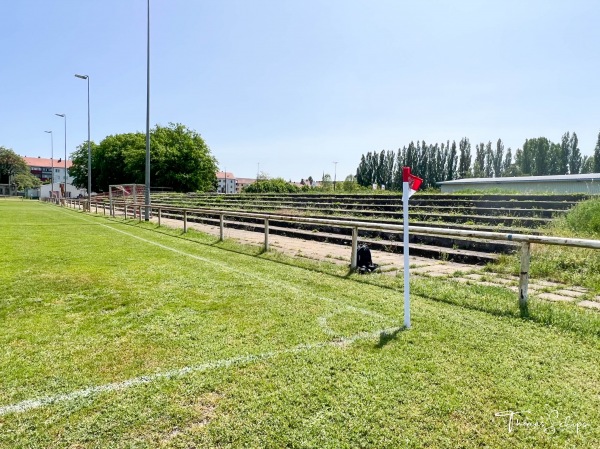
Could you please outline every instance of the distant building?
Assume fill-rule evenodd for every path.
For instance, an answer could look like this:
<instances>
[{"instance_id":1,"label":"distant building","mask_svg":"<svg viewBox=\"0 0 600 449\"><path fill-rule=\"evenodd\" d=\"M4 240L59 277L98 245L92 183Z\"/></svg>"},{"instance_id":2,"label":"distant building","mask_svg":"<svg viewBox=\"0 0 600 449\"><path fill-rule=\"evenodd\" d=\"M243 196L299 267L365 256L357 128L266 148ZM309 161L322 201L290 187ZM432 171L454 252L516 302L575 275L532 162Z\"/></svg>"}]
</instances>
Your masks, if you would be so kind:
<instances>
[{"instance_id":1,"label":"distant building","mask_svg":"<svg viewBox=\"0 0 600 449\"><path fill-rule=\"evenodd\" d=\"M241 193L243 189L243 188L256 182L256 178L237 178L236 181L236 193Z\"/></svg>"},{"instance_id":2,"label":"distant building","mask_svg":"<svg viewBox=\"0 0 600 449\"><path fill-rule=\"evenodd\" d=\"M233 173L229 172L216 172L217 182L217 193L222 193L231 194L236 193L236 179Z\"/></svg>"},{"instance_id":3,"label":"distant building","mask_svg":"<svg viewBox=\"0 0 600 449\"><path fill-rule=\"evenodd\" d=\"M520 193L538 193L571 194L581 193L586 194L600 194L600 173L588 174L561 175L541 176L504 177L492 178L468 178L437 183L441 188L442 193L452 193L465 190L501 190L516 191Z\"/></svg>"},{"instance_id":4,"label":"distant building","mask_svg":"<svg viewBox=\"0 0 600 449\"><path fill-rule=\"evenodd\" d=\"M66 160L66 171L65 168L65 161L61 158L55 159L36 157L22 157L29 168L31 174L39 179L43 184L40 189L37 189L37 194L40 198L57 197L76 197L80 195L87 195L86 189L79 189L72 185L74 178L68 174L68 170L73 165L71 160ZM66 196L64 190L65 178L66 176Z\"/></svg>"}]
</instances>

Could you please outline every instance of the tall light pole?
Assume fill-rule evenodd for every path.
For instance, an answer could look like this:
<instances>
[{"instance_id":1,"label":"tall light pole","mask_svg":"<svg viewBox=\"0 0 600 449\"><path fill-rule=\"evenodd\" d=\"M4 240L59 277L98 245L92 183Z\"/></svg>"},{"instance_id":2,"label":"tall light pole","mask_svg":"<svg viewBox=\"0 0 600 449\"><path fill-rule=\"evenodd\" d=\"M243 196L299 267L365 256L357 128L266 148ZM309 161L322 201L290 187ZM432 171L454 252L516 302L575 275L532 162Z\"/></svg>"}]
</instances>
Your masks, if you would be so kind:
<instances>
[{"instance_id":1,"label":"tall light pole","mask_svg":"<svg viewBox=\"0 0 600 449\"><path fill-rule=\"evenodd\" d=\"M53 131L51 130L49 131L45 131L45 133L49 133L51 137L51 192L50 196L52 197L53 193L54 177L54 173L53 154Z\"/></svg>"},{"instance_id":2,"label":"tall light pole","mask_svg":"<svg viewBox=\"0 0 600 449\"><path fill-rule=\"evenodd\" d=\"M147 96L146 109L147 107L146 116L146 149L145 172L145 221L149 221L150 210L149 205L150 207L150 0L147 0Z\"/></svg>"},{"instance_id":3,"label":"tall light pole","mask_svg":"<svg viewBox=\"0 0 600 449\"><path fill-rule=\"evenodd\" d=\"M75 77L87 80L87 98L88 132L88 187L87 191L88 197L88 210L90 210L91 204L91 155L90 132L90 92L89 75L83 75L75 74Z\"/></svg>"},{"instance_id":4,"label":"tall light pole","mask_svg":"<svg viewBox=\"0 0 600 449\"><path fill-rule=\"evenodd\" d=\"M333 189L335 192L336 188L336 177L337 163L339 162L335 161L333 162L334 164L334 185L333 183L334 189Z\"/></svg>"},{"instance_id":5,"label":"tall light pole","mask_svg":"<svg viewBox=\"0 0 600 449\"><path fill-rule=\"evenodd\" d=\"M64 190L63 194L65 199L66 198L67 190L67 119L66 114L60 114L56 113L55 115L64 118L64 142L65 158L64 163L65 169Z\"/></svg>"}]
</instances>

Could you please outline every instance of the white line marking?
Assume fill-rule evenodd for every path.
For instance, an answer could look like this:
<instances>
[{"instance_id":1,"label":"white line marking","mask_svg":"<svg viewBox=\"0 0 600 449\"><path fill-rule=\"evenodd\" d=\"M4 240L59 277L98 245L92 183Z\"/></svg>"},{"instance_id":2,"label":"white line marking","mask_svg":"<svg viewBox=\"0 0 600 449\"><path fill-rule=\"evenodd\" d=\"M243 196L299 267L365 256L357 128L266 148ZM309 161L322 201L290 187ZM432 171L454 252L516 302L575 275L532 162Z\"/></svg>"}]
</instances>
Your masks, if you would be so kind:
<instances>
[{"instance_id":1,"label":"white line marking","mask_svg":"<svg viewBox=\"0 0 600 449\"><path fill-rule=\"evenodd\" d=\"M202 364L138 377L119 382L96 386L74 391L70 393L22 401L11 405L0 407L0 416L17 413L21 413L58 403L66 402L88 397L106 392L122 391L137 386L151 383L158 380L176 378L190 374L203 372L216 369L238 366L259 361L271 359L279 355L307 352L317 349L342 344L348 345L356 341L379 337L384 333L396 332L398 328L390 328L372 332L364 332L349 337L336 339L336 341L297 345L292 348L272 351L254 355L251 354L209 362Z\"/></svg>"},{"instance_id":2,"label":"white line marking","mask_svg":"<svg viewBox=\"0 0 600 449\"><path fill-rule=\"evenodd\" d=\"M202 257L171 247L162 244L113 227L104 223L99 223L99 225L111 230L128 236L163 249L204 262L249 278L265 284L265 278L251 273L234 268L227 264ZM293 292L300 295L308 295L314 298L333 304L346 306L348 310L358 312L376 318L383 319L389 317L367 309L360 308L350 305L345 302L314 294L308 291L304 291L295 286L280 280L273 279L270 283ZM88 223L96 223L93 221L89 220L77 215L76 217ZM60 211L67 214L67 211Z\"/></svg>"}]
</instances>

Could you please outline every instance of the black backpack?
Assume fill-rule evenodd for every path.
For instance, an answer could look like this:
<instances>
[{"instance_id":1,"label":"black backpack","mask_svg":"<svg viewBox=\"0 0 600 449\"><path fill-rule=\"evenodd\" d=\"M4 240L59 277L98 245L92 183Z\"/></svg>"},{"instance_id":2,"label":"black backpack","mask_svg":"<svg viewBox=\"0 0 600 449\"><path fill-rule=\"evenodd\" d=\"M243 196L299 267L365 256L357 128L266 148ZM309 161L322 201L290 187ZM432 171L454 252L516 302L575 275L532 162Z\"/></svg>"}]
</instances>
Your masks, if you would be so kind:
<instances>
[{"instance_id":1,"label":"black backpack","mask_svg":"<svg viewBox=\"0 0 600 449\"><path fill-rule=\"evenodd\" d=\"M358 247L357 252L357 270L359 274L363 274L371 272L375 270L378 266L377 264L373 264L370 250L366 244L363 244Z\"/></svg>"}]
</instances>

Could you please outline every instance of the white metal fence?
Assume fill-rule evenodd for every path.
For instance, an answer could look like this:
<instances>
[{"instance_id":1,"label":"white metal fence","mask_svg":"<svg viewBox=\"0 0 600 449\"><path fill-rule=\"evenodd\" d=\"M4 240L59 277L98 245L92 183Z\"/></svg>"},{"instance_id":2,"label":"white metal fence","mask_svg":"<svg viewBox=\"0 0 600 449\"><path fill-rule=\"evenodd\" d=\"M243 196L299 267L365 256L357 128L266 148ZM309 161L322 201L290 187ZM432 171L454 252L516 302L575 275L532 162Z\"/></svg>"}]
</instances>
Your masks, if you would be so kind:
<instances>
[{"instance_id":1,"label":"white metal fence","mask_svg":"<svg viewBox=\"0 0 600 449\"><path fill-rule=\"evenodd\" d=\"M335 219L316 218L236 211L200 208L183 208L160 204L154 204L150 206L151 214L157 221L160 227L163 212L174 213L183 220L183 231L187 232L189 215L198 216L206 215L219 216L220 234L220 239L224 240L225 217L242 217L263 220L264 236L264 249L269 251L269 220L298 223L330 225L352 229L351 269L355 269L357 264L357 252L358 230L382 230L400 232L404 229L403 225L399 225ZM529 275L529 269L532 243L596 249L600 249L600 241L596 240L556 237L534 235L437 228L418 226L409 226L409 232L413 234L468 238L478 240L491 240L517 242L521 244L521 261L519 289L519 304L522 309L527 307ZM142 212L147 207L143 204L133 204L122 202L96 202L92 201L90 209L94 209L97 214L99 210L105 215L115 216L117 211L126 218L142 220ZM88 204L87 200L67 199L67 206L86 210Z\"/></svg>"}]
</instances>

